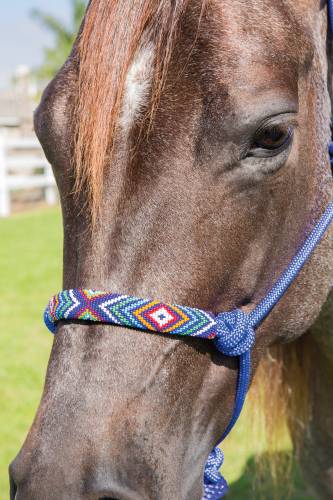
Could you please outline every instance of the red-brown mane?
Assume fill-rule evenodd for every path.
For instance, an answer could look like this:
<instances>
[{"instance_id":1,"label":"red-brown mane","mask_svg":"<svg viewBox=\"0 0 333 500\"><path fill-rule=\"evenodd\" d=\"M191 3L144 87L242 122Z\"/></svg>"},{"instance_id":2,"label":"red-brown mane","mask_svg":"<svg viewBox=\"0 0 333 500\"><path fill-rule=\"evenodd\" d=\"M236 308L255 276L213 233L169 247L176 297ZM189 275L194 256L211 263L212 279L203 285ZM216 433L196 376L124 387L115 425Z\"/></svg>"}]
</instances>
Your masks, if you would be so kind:
<instances>
[{"instance_id":1,"label":"red-brown mane","mask_svg":"<svg viewBox=\"0 0 333 500\"><path fill-rule=\"evenodd\" d=\"M151 110L154 110L159 100L179 23L190 0L162 0L158 2L154 0L138 0L134 2L128 0L103 2L92 0L88 9L78 43L79 78L78 85L79 89L75 115L76 136L74 154L74 167L76 171L76 191L80 191L84 184L88 192L88 202L94 220L98 210L105 162L107 155L111 152L121 108L127 72L139 47L145 37L152 41L155 51L154 75L151 94Z\"/></svg>"}]
</instances>

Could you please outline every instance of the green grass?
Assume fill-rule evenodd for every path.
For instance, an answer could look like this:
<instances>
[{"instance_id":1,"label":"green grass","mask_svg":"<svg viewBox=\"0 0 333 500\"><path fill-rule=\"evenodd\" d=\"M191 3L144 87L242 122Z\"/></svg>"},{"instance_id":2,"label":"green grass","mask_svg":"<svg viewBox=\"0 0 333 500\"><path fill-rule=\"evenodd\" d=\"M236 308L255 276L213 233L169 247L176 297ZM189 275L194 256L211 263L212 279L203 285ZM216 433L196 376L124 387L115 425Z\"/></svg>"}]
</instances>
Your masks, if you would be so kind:
<instances>
[{"instance_id":1,"label":"green grass","mask_svg":"<svg viewBox=\"0 0 333 500\"><path fill-rule=\"evenodd\" d=\"M5 220L0 220L0 416L0 500L8 499L8 485L7 470L9 462L13 459L21 446L31 423L40 399L52 338L43 325L42 312L51 294L57 292L61 287L62 232L60 212L55 209L21 215L17 215ZM269 477L264 467L257 467L258 462L265 462L265 450L262 440L256 438L252 431L253 418L247 408L239 423L223 446L226 458L223 470L231 486L230 500L239 500L263 498L269 500L274 498ZM287 483L288 489L294 489L289 498L293 500L310 500L301 478L298 468L293 464L291 476ZM281 446L281 455L290 453L284 442ZM258 469L262 472L256 476L257 490L253 490L253 480ZM286 498L287 494L285 489L280 489L280 498ZM255 452L259 457L256 464L254 458Z\"/></svg>"},{"instance_id":2,"label":"green grass","mask_svg":"<svg viewBox=\"0 0 333 500\"><path fill-rule=\"evenodd\" d=\"M26 215L21 215L0 221L0 406L0 499L7 499L7 465L16 455L24 439L39 402L48 358L53 337L46 332L42 320L42 312L51 294L56 292L61 286L61 267L62 237L61 218L58 210L47 210Z\"/></svg>"}]
</instances>

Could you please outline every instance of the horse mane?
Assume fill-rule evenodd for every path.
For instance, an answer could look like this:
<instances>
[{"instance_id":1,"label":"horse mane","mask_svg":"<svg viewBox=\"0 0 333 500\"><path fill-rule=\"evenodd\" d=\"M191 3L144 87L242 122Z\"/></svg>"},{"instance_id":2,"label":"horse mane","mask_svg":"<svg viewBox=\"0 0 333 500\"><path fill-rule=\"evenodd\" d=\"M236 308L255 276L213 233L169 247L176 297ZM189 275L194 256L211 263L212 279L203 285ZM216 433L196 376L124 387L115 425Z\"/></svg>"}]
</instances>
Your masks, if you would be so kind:
<instances>
[{"instance_id":1,"label":"horse mane","mask_svg":"<svg viewBox=\"0 0 333 500\"><path fill-rule=\"evenodd\" d=\"M313 350L310 336L306 334L291 343L275 345L269 348L261 360L253 381L250 391L250 405L249 410L255 417L255 424L253 428L257 438L264 443L267 450L265 454L256 456L257 468L257 476L253 486L257 489L255 484L258 478L262 481L265 477L270 484L269 493L277 499L289 497L292 490L292 484L286 480L292 473L294 455L298 456L301 447L304 434L311 418L312 409L311 390L312 379L311 374L314 368L311 354ZM293 449L292 453L286 451L291 445ZM258 489L263 489L263 483Z\"/></svg>"},{"instance_id":2,"label":"horse mane","mask_svg":"<svg viewBox=\"0 0 333 500\"><path fill-rule=\"evenodd\" d=\"M121 111L127 73L135 55L142 44L143 40L148 40L153 43L155 53L154 72L151 93L150 113L154 112L159 101L179 24L190 0L135 0L91 0L87 10L77 43L78 75L78 91L75 104L74 117L75 138L73 160L73 166L75 173L75 192L79 193L84 186L87 193L87 201L94 221L98 212L101 199L101 187L103 183L103 174L106 158L112 154L112 148Z\"/></svg>"}]
</instances>

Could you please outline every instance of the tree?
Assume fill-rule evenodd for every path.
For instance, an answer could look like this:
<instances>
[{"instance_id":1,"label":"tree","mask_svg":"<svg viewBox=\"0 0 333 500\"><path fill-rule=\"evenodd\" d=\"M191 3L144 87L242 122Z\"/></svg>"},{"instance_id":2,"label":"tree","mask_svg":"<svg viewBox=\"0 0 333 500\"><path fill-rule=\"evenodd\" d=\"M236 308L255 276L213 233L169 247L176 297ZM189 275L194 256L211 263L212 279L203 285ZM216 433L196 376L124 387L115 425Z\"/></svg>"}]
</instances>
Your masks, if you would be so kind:
<instances>
[{"instance_id":1,"label":"tree","mask_svg":"<svg viewBox=\"0 0 333 500\"><path fill-rule=\"evenodd\" d=\"M38 9L33 9L31 15L47 29L53 33L55 41L53 48L44 48L44 61L41 66L37 69L37 75L42 78L50 79L53 78L65 61L69 54L83 18L88 0L70 0L71 4L71 22L69 26L67 26L61 21L52 15L46 13Z\"/></svg>"}]
</instances>

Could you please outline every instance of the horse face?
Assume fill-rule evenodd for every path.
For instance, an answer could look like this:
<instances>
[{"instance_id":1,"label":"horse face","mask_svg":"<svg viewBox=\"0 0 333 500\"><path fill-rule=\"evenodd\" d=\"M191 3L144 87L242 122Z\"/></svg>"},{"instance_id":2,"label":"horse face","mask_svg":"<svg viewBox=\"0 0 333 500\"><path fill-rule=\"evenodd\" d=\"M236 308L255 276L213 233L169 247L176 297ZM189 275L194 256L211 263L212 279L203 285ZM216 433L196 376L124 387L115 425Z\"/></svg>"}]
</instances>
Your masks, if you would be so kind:
<instances>
[{"instance_id":1,"label":"horse face","mask_svg":"<svg viewBox=\"0 0 333 500\"><path fill-rule=\"evenodd\" d=\"M325 13L317 12L312 4L307 6L308 19L316 18L316 27L307 22L304 10L290 2L241 2L216 0L208 3L199 21L201 2L190 2L181 19L158 107L150 124L145 114L155 48L150 40L139 48L129 70L111 163L106 162L98 218L92 230L83 203L85 192L78 198L73 195L71 160L73 148L73 124L71 120L77 93L77 46L61 71L46 89L35 119L36 131L55 172L61 195L64 220L64 287L96 288L194 306L218 312L241 306L250 310L262 297L287 264L332 195L327 153L329 134L329 108L325 74ZM60 325L53 345L43 397L30 433L12 468L12 499L115 498L121 500L139 499L201 498L203 469L207 455L229 421L233 407L238 363L219 355L208 342L147 334L112 326L68 323ZM252 365L254 369L264 348L277 340L291 339L302 333L318 313L332 278L327 272L327 263L333 252L327 237L281 302L258 330Z\"/></svg>"}]
</instances>

